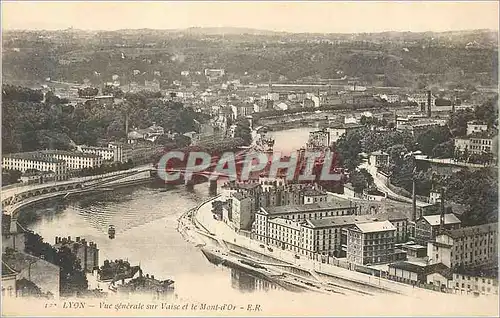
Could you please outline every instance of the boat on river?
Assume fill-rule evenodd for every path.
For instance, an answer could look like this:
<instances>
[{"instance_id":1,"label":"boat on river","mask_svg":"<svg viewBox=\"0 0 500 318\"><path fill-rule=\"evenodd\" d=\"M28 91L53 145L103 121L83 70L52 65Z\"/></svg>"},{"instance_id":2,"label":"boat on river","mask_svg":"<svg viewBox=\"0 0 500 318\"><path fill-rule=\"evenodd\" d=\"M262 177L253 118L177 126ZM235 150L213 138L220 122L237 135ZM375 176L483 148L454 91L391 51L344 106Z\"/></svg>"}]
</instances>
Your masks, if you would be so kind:
<instances>
[{"instance_id":1,"label":"boat on river","mask_svg":"<svg viewBox=\"0 0 500 318\"><path fill-rule=\"evenodd\" d=\"M109 225L108 232L109 237L110 239L114 239L115 237L116 231L114 225Z\"/></svg>"}]
</instances>

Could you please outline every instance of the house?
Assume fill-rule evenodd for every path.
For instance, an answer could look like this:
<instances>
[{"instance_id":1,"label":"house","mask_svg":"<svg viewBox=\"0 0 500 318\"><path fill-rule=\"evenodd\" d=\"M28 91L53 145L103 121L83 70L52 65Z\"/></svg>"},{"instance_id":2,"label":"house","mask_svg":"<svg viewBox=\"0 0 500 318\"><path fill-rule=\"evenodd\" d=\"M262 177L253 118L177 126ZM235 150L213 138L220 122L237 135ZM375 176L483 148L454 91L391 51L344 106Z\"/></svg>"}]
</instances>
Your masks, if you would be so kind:
<instances>
[{"instance_id":1,"label":"house","mask_svg":"<svg viewBox=\"0 0 500 318\"><path fill-rule=\"evenodd\" d=\"M451 230L460 228L461 222L454 214L450 213L444 215L444 224L441 224L441 215L429 215L420 217L417 221L415 227L415 241L419 244L427 245L427 242L434 239L438 233L438 232L442 226L442 230Z\"/></svg>"},{"instance_id":2,"label":"house","mask_svg":"<svg viewBox=\"0 0 500 318\"><path fill-rule=\"evenodd\" d=\"M477 133L478 133L489 130L488 129L488 125L486 123L475 121L471 121L467 122L467 135L471 135Z\"/></svg>"},{"instance_id":3,"label":"house","mask_svg":"<svg viewBox=\"0 0 500 318\"><path fill-rule=\"evenodd\" d=\"M369 159L369 164L374 167L386 167L389 163L389 154L385 152L381 151L378 151L371 153Z\"/></svg>"},{"instance_id":4,"label":"house","mask_svg":"<svg viewBox=\"0 0 500 318\"><path fill-rule=\"evenodd\" d=\"M2 218L2 253L6 253L5 252L7 248L17 251L23 252L25 249L25 236L26 230L17 222L17 218L3 213Z\"/></svg>"},{"instance_id":5,"label":"house","mask_svg":"<svg viewBox=\"0 0 500 318\"><path fill-rule=\"evenodd\" d=\"M276 104L275 103L274 108L277 110L287 110L289 109L289 105L287 103L283 102L280 102Z\"/></svg>"},{"instance_id":6,"label":"house","mask_svg":"<svg viewBox=\"0 0 500 318\"><path fill-rule=\"evenodd\" d=\"M53 294L56 299L59 297L60 269L59 267L42 259L36 257L22 252L7 250L2 256L2 261L10 268L18 273L17 278L19 280L24 278L25 279L32 282L40 288L41 292Z\"/></svg>"},{"instance_id":7,"label":"house","mask_svg":"<svg viewBox=\"0 0 500 318\"><path fill-rule=\"evenodd\" d=\"M331 142L336 142L347 132L363 128L365 126L358 124L342 124L340 125L334 126L329 129L330 131L330 138Z\"/></svg>"},{"instance_id":8,"label":"house","mask_svg":"<svg viewBox=\"0 0 500 318\"><path fill-rule=\"evenodd\" d=\"M315 189L307 189L303 191L304 204L309 204L321 202L327 202L327 197L328 197L326 192Z\"/></svg>"},{"instance_id":9,"label":"house","mask_svg":"<svg viewBox=\"0 0 500 318\"><path fill-rule=\"evenodd\" d=\"M313 150L324 149L330 146L330 133L325 129L321 129L323 130L314 131L310 132L308 141L306 145L307 150Z\"/></svg>"},{"instance_id":10,"label":"house","mask_svg":"<svg viewBox=\"0 0 500 318\"><path fill-rule=\"evenodd\" d=\"M4 300L9 298L13 298L17 296L16 289L16 281L18 273L18 272L13 269L9 266L3 261L2 262L2 299Z\"/></svg>"}]
</instances>

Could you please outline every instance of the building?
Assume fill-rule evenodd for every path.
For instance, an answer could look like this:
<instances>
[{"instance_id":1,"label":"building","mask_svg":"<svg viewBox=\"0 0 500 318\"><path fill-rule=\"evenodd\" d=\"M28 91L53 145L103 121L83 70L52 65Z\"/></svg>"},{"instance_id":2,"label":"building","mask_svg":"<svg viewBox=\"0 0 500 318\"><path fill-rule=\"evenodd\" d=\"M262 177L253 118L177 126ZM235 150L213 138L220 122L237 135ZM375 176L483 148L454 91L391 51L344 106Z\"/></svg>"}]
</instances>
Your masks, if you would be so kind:
<instances>
[{"instance_id":1,"label":"building","mask_svg":"<svg viewBox=\"0 0 500 318\"><path fill-rule=\"evenodd\" d=\"M448 267L440 263L431 265L424 265L419 263L415 263L407 261L393 263L388 265L388 278L400 282L413 285L425 284L437 286L440 288L449 288L452 277L452 273Z\"/></svg>"},{"instance_id":2,"label":"building","mask_svg":"<svg viewBox=\"0 0 500 318\"><path fill-rule=\"evenodd\" d=\"M26 230L18 223L16 218L10 215L4 214L2 216L2 253L6 253L5 252L7 248L17 251L25 251L25 246L26 238L25 236Z\"/></svg>"},{"instance_id":3,"label":"building","mask_svg":"<svg viewBox=\"0 0 500 318\"><path fill-rule=\"evenodd\" d=\"M330 146L330 133L325 129L321 129L323 130L314 131L310 132L308 141L306 145L307 150L317 150L324 149Z\"/></svg>"},{"instance_id":4,"label":"building","mask_svg":"<svg viewBox=\"0 0 500 318\"><path fill-rule=\"evenodd\" d=\"M389 94L387 95L383 95L385 96L381 98L385 99L388 103L396 103L400 102L400 96L396 94Z\"/></svg>"},{"instance_id":5,"label":"building","mask_svg":"<svg viewBox=\"0 0 500 318\"><path fill-rule=\"evenodd\" d=\"M494 151L497 141L497 136L494 134L487 131L481 131L463 137L459 137L455 138L455 146L456 150L461 151L466 151L470 154L480 154L485 153L492 154L495 156L498 154Z\"/></svg>"},{"instance_id":6,"label":"building","mask_svg":"<svg viewBox=\"0 0 500 318\"><path fill-rule=\"evenodd\" d=\"M127 137L129 143L133 143L138 141L139 140L145 140L149 141L154 142L159 136L164 135L164 128L153 123L153 125L147 128L143 129L136 129L128 133Z\"/></svg>"},{"instance_id":7,"label":"building","mask_svg":"<svg viewBox=\"0 0 500 318\"><path fill-rule=\"evenodd\" d=\"M9 266L3 261L2 262L2 299L4 300L10 298L14 298L17 296L16 287L16 283L18 272L13 269Z\"/></svg>"},{"instance_id":8,"label":"building","mask_svg":"<svg viewBox=\"0 0 500 318\"><path fill-rule=\"evenodd\" d=\"M36 170L46 172L54 172L56 180L64 180L68 178L67 171L68 169L65 161L53 158L48 158L41 155L37 152L28 152L24 153L5 154L2 158L2 169L9 169L21 171L23 173L29 170Z\"/></svg>"},{"instance_id":9,"label":"building","mask_svg":"<svg viewBox=\"0 0 500 318\"><path fill-rule=\"evenodd\" d=\"M431 190L429 196L429 203L432 204L436 204L440 202L441 200L441 193L442 192L438 191Z\"/></svg>"},{"instance_id":10,"label":"building","mask_svg":"<svg viewBox=\"0 0 500 318\"><path fill-rule=\"evenodd\" d=\"M427 247L427 252L431 263L435 263L440 262L451 268L480 266L481 265L495 263L498 257L498 223L490 223L481 225L450 230L436 236L433 241L428 242Z\"/></svg>"},{"instance_id":11,"label":"building","mask_svg":"<svg viewBox=\"0 0 500 318\"><path fill-rule=\"evenodd\" d=\"M428 93L421 93L417 94L414 94L409 96L407 99L410 102L414 102L418 104L418 106L422 107L423 106L428 106ZM434 95L431 95L431 106L433 106L435 105L435 101L436 99Z\"/></svg>"},{"instance_id":12,"label":"building","mask_svg":"<svg viewBox=\"0 0 500 318\"><path fill-rule=\"evenodd\" d=\"M328 217L346 215L354 215L358 207L352 205L350 201L344 200L347 201L330 202L294 205L276 206L262 207L255 213L255 221L252 228L255 238L268 244L271 241L276 239L269 224L270 220L277 218L288 220L299 223L303 221L314 219L320 219Z\"/></svg>"},{"instance_id":13,"label":"building","mask_svg":"<svg viewBox=\"0 0 500 318\"><path fill-rule=\"evenodd\" d=\"M232 200L231 212L232 218L232 226L235 231L246 230L250 230L253 222L255 213L254 212L255 200L252 196L248 194L239 193L235 193L231 196Z\"/></svg>"},{"instance_id":14,"label":"building","mask_svg":"<svg viewBox=\"0 0 500 318\"><path fill-rule=\"evenodd\" d=\"M470 270L464 269L460 269L453 274L453 280L451 286L456 294L468 294L472 293L484 295L498 295L498 269L492 269L484 270L480 269Z\"/></svg>"},{"instance_id":15,"label":"building","mask_svg":"<svg viewBox=\"0 0 500 318\"><path fill-rule=\"evenodd\" d=\"M53 294L55 299L59 299L59 294L60 268L53 264L44 260L22 252L13 251L8 251L2 255L2 261L10 268L18 273L17 278L18 280L25 279L32 282L39 287L42 293L49 293Z\"/></svg>"},{"instance_id":16,"label":"building","mask_svg":"<svg viewBox=\"0 0 500 318\"><path fill-rule=\"evenodd\" d=\"M347 256L347 262L360 265L368 265L388 263L394 261L395 255L395 236L396 228L388 221L377 221L379 222L356 223L354 226L347 229L347 242L346 246Z\"/></svg>"},{"instance_id":17,"label":"building","mask_svg":"<svg viewBox=\"0 0 500 318\"><path fill-rule=\"evenodd\" d=\"M51 158L59 160L63 160L66 164L68 170L80 170L86 168L92 168L101 166L103 162L103 158L99 156L94 154L90 154L74 152L58 150L46 150L41 152L43 156L47 158Z\"/></svg>"},{"instance_id":18,"label":"building","mask_svg":"<svg viewBox=\"0 0 500 318\"><path fill-rule=\"evenodd\" d=\"M469 121L468 123L467 121L467 135L470 135L482 132L488 130L488 125L482 122L473 121Z\"/></svg>"},{"instance_id":19,"label":"building","mask_svg":"<svg viewBox=\"0 0 500 318\"><path fill-rule=\"evenodd\" d=\"M105 147L97 147L91 146L79 145L78 147L77 145L77 150L85 154L91 154L96 155L102 157L104 161L114 161L115 155L115 151L113 148Z\"/></svg>"},{"instance_id":20,"label":"building","mask_svg":"<svg viewBox=\"0 0 500 318\"><path fill-rule=\"evenodd\" d=\"M254 111L254 105L250 103L241 103L243 104L231 105L230 104L230 108L232 112L232 116L234 120L235 119L240 117L244 117L250 115L255 112Z\"/></svg>"},{"instance_id":21,"label":"building","mask_svg":"<svg viewBox=\"0 0 500 318\"><path fill-rule=\"evenodd\" d=\"M205 69L204 72L205 76L209 78L209 80L215 80L220 78L224 76L225 74L225 70L223 69Z\"/></svg>"},{"instance_id":22,"label":"building","mask_svg":"<svg viewBox=\"0 0 500 318\"><path fill-rule=\"evenodd\" d=\"M389 163L389 154L385 152L381 151L378 151L371 153L369 159L369 163L370 165L378 168L381 167L387 167Z\"/></svg>"},{"instance_id":23,"label":"building","mask_svg":"<svg viewBox=\"0 0 500 318\"><path fill-rule=\"evenodd\" d=\"M415 240L418 244L422 244L426 245L428 241L433 240L436 236L440 230L451 230L460 228L461 222L454 214L450 213L448 214L444 214L444 224L441 224L441 215L429 215L420 217L417 221L415 227Z\"/></svg>"},{"instance_id":24,"label":"building","mask_svg":"<svg viewBox=\"0 0 500 318\"><path fill-rule=\"evenodd\" d=\"M154 155L163 150L163 146L155 146L149 143L139 142L129 144L117 142L109 143L108 147L114 149L115 153L114 162L128 162L129 160L135 163L149 163Z\"/></svg>"},{"instance_id":25,"label":"building","mask_svg":"<svg viewBox=\"0 0 500 318\"><path fill-rule=\"evenodd\" d=\"M364 127L363 125L351 123L352 124L343 124L332 127L329 129L330 133L330 141L332 142L336 142L347 132L363 128Z\"/></svg>"},{"instance_id":26,"label":"building","mask_svg":"<svg viewBox=\"0 0 500 318\"><path fill-rule=\"evenodd\" d=\"M415 116L413 117L398 117L396 120L396 130L401 131L407 131L414 135L417 135L433 127L437 127L446 125L446 120L442 119L436 119L424 118Z\"/></svg>"},{"instance_id":27,"label":"building","mask_svg":"<svg viewBox=\"0 0 500 318\"><path fill-rule=\"evenodd\" d=\"M389 212L372 215L358 215L338 216L319 219L314 219L306 220L302 226L313 230L314 243L311 250L320 254L339 257L345 255L346 249L341 247L347 243L346 230L356 224L383 221L388 221L395 226L395 243L406 241L407 219L402 212Z\"/></svg>"},{"instance_id":28,"label":"building","mask_svg":"<svg viewBox=\"0 0 500 318\"><path fill-rule=\"evenodd\" d=\"M88 242L84 239L81 240L80 237L76 237L76 241L72 241L71 237L65 238L60 237L56 237L54 246L57 250L62 247L65 246L69 247L76 256L80 263L81 269L87 272L92 273L94 269L99 267L99 250L96 244L92 242Z\"/></svg>"},{"instance_id":29,"label":"building","mask_svg":"<svg viewBox=\"0 0 500 318\"><path fill-rule=\"evenodd\" d=\"M310 188L312 189L306 189L302 190L303 200L303 204L309 204L327 202L327 200L328 196L326 192L318 190L319 189Z\"/></svg>"}]
</instances>

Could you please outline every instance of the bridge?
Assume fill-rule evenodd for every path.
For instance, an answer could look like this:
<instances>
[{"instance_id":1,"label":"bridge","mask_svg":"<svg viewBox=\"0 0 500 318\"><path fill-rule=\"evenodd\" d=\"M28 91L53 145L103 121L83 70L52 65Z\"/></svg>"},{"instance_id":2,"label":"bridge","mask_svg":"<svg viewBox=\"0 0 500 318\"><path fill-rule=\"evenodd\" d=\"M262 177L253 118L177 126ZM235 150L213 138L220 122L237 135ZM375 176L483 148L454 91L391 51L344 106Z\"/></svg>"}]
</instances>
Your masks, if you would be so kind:
<instances>
[{"instance_id":1,"label":"bridge","mask_svg":"<svg viewBox=\"0 0 500 318\"><path fill-rule=\"evenodd\" d=\"M2 211L11 213L23 205L31 202L35 202L43 198L54 197L60 195L67 195L73 192L91 191L116 181L152 170L152 167L146 167L133 170L122 171L101 175L89 177L81 177L70 180L23 186L2 190Z\"/></svg>"}]
</instances>

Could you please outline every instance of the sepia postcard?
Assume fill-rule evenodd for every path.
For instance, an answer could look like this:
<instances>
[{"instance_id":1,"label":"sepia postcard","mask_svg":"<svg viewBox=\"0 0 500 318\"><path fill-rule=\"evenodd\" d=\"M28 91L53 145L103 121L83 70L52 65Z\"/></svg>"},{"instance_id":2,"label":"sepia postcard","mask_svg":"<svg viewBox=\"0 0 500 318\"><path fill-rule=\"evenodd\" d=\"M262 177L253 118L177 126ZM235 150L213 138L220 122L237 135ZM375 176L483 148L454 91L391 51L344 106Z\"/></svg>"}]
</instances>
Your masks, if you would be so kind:
<instances>
[{"instance_id":1,"label":"sepia postcard","mask_svg":"<svg viewBox=\"0 0 500 318\"><path fill-rule=\"evenodd\" d=\"M498 317L498 81L499 3L495 1L275 1L106 1L2 1L1 133L2 273L2 317L265 316L473 316Z\"/></svg>"}]
</instances>

